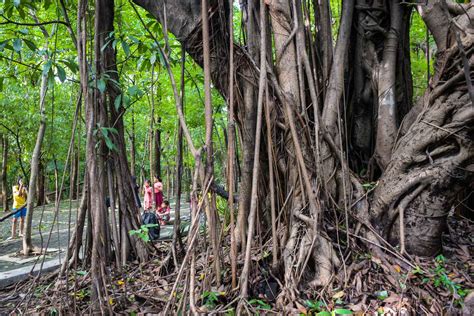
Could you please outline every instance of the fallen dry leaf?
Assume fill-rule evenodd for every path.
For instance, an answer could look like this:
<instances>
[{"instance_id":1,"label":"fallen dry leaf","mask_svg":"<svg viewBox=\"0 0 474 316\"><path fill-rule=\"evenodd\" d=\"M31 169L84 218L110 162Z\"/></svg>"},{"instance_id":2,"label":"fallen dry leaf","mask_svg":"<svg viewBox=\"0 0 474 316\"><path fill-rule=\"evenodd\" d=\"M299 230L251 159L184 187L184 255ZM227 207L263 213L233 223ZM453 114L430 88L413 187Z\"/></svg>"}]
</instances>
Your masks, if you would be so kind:
<instances>
[{"instance_id":1,"label":"fallen dry leaf","mask_svg":"<svg viewBox=\"0 0 474 316\"><path fill-rule=\"evenodd\" d=\"M295 302L299 312L305 315L307 315L308 312L306 308L301 304L297 301Z\"/></svg>"}]
</instances>

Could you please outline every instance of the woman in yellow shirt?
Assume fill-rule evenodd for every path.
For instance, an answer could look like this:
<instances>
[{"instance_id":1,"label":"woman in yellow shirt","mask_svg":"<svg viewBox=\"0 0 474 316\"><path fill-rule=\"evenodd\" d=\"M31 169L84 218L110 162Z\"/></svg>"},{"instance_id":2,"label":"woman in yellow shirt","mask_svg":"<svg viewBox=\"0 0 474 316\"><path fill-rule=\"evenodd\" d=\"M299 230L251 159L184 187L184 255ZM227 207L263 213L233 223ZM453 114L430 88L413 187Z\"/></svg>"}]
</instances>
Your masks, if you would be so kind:
<instances>
[{"instance_id":1,"label":"woman in yellow shirt","mask_svg":"<svg viewBox=\"0 0 474 316\"><path fill-rule=\"evenodd\" d=\"M17 223L19 217L20 219L20 229L19 236L21 237L23 236L24 220L26 216L27 208L26 210L27 196L27 191L23 184L22 179L19 177L17 185L13 186L13 211L17 211L13 216L12 228L12 232L11 239L15 239L16 237Z\"/></svg>"}]
</instances>

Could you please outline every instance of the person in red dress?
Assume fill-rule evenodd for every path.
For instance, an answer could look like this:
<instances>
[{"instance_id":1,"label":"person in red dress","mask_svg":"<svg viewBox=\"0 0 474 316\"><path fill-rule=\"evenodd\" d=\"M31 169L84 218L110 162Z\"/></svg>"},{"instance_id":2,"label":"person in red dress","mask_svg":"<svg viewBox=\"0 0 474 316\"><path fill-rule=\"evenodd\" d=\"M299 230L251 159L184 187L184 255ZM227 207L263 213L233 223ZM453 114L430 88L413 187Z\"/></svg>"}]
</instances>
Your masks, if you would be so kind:
<instances>
[{"instance_id":1,"label":"person in red dress","mask_svg":"<svg viewBox=\"0 0 474 316\"><path fill-rule=\"evenodd\" d=\"M154 178L154 182L153 186L154 190L154 194L155 210L158 211L159 207L160 209L163 202L163 187L161 179L155 176Z\"/></svg>"}]
</instances>

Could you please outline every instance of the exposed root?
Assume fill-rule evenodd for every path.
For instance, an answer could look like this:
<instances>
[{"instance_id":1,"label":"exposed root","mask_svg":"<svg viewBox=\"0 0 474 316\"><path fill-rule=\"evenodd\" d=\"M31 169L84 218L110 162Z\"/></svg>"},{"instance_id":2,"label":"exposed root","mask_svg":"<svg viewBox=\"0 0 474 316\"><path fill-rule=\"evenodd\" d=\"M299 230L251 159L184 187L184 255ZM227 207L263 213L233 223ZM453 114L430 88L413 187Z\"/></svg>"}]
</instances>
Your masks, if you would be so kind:
<instances>
[{"instance_id":1,"label":"exposed root","mask_svg":"<svg viewBox=\"0 0 474 316\"><path fill-rule=\"evenodd\" d=\"M458 220L453 217L450 221L450 234L445 235L445 243L449 250L444 258L432 259L414 258L408 267L393 257L382 251L370 250L374 255L370 255L362 248L354 247L347 263L346 277L343 272L330 274L330 282L324 287L286 287L279 278L283 276L282 272L270 269L271 259L263 254L272 248L252 251L252 258L257 268L251 271L249 299L245 300L245 310L251 313L262 312L259 301L270 306L274 312L292 314L310 310L307 300L314 303L320 301L328 306L323 310L332 310L342 308L369 313L382 309L386 312L404 310L409 314L426 313L439 314L447 312L455 313L460 311L460 304L465 296L464 290L474 286L469 276L473 271L474 254L469 247L470 241L469 236L462 236L457 232L472 230L473 223L467 220ZM172 261L169 252L169 245L163 244L158 249L158 256L144 265L124 267L124 275L117 274L110 270L105 271L110 279L106 289L112 313L159 313L163 311L170 295L174 295L178 303L169 311L186 313L186 301L189 300L188 273L173 291L173 287L178 275L170 265ZM55 281L57 273L44 275L35 286L33 280L28 280L6 289L0 292L1 307L0 312L24 312L25 305L21 298L26 297L30 300L28 312L48 313L54 310L64 314L79 313L90 313L90 293L91 275L88 271L84 273L71 273L67 279L62 278ZM239 294L230 288L230 274L225 275L222 288L208 288L206 284L214 283L214 276L207 259L208 252L202 251L196 255L194 299L196 310L205 313L219 313L236 309ZM218 298L211 305L204 292L215 292ZM447 277L448 283L435 284L443 275ZM322 247L315 242L315 250ZM71 281L75 286L66 286ZM290 276L296 281L296 275ZM304 240L306 244L312 240ZM238 267L243 263L239 260Z\"/></svg>"}]
</instances>

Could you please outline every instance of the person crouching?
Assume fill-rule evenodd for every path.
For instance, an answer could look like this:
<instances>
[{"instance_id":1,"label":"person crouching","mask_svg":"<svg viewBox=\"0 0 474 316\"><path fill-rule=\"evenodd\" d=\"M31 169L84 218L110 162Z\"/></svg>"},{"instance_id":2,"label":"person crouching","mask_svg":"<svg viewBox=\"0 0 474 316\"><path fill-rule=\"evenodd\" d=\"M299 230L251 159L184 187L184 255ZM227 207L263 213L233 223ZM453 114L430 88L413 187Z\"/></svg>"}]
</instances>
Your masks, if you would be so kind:
<instances>
[{"instance_id":1,"label":"person crouching","mask_svg":"<svg viewBox=\"0 0 474 316\"><path fill-rule=\"evenodd\" d=\"M165 200L162 203L160 208L158 208L157 213L160 223L160 225L166 225L170 220L170 205L169 201Z\"/></svg>"}]
</instances>

